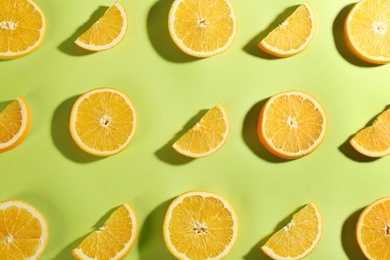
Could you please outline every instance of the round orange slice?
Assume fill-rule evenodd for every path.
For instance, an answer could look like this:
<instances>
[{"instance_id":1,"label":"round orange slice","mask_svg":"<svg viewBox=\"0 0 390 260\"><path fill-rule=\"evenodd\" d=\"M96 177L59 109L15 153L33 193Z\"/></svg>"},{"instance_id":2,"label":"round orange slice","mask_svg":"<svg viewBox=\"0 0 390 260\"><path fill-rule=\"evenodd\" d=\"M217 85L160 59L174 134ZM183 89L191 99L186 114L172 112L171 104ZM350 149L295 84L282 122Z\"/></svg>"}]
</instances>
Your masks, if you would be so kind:
<instances>
[{"instance_id":1,"label":"round orange slice","mask_svg":"<svg viewBox=\"0 0 390 260\"><path fill-rule=\"evenodd\" d=\"M270 32L258 45L260 49L269 54L279 57L287 57L295 55L301 52L308 47L314 36L316 25L315 17L313 10L309 4L305 2L298 7L290 16L277 27Z\"/></svg>"},{"instance_id":2,"label":"round orange slice","mask_svg":"<svg viewBox=\"0 0 390 260\"><path fill-rule=\"evenodd\" d=\"M301 91L286 91L275 95L268 99L268 100L262 108L259 115L258 126L257 132L260 141L268 151L277 156L286 159L294 159L302 157L311 153L321 144L325 137L327 129L327 117L324 109L320 103L312 96Z\"/></svg>"},{"instance_id":3,"label":"round orange slice","mask_svg":"<svg viewBox=\"0 0 390 260\"><path fill-rule=\"evenodd\" d=\"M180 195L173 200L167 210L164 221L163 228L164 241L170 252L178 259L207 259L214 260L221 259L227 256L232 249L237 239L238 233L238 220L234 210L226 200L221 196L217 194L205 191L191 191Z\"/></svg>"},{"instance_id":4,"label":"round orange slice","mask_svg":"<svg viewBox=\"0 0 390 260\"><path fill-rule=\"evenodd\" d=\"M95 259L108 260L123 259L131 250L136 240L138 233L138 227L136 215L133 209L129 203L125 203L113 212L102 227L88 235L76 248L72 250L72 255L79 260L86 260Z\"/></svg>"},{"instance_id":5,"label":"round orange slice","mask_svg":"<svg viewBox=\"0 0 390 260\"><path fill-rule=\"evenodd\" d=\"M38 210L28 203L20 200L8 200L0 203L0 255L2 259L38 259L43 253L46 247L48 239L48 225L43 215Z\"/></svg>"},{"instance_id":6,"label":"round orange slice","mask_svg":"<svg viewBox=\"0 0 390 260\"><path fill-rule=\"evenodd\" d=\"M348 45L351 51L361 59L367 62L377 64L384 64L390 62L390 5L388 0L361 0L355 4L346 18L344 28Z\"/></svg>"},{"instance_id":7,"label":"round orange slice","mask_svg":"<svg viewBox=\"0 0 390 260\"><path fill-rule=\"evenodd\" d=\"M187 0L175 0L172 5L169 13L168 22L168 26L170 35L175 44L186 54L197 57L209 57L223 52L231 46L237 34L237 21L232 3L228 0L201 0L197 1Z\"/></svg>"},{"instance_id":8,"label":"round orange slice","mask_svg":"<svg viewBox=\"0 0 390 260\"><path fill-rule=\"evenodd\" d=\"M390 242L390 197L385 197L375 201L365 208L361 213L358 219L356 227L356 235L357 241L362 251L367 258L371 260L389 260L390 256L387 249Z\"/></svg>"},{"instance_id":9,"label":"round orange slice","mask_svg":"<svg viewBox=\"0 0 390 260\"><path fill-rule=\"evenodd\" d=\"M77 38L75 42L77 45L84 49L92 51L101 51L109 49L117 45L124 37L126 33L128 24L127 16L124 6L119 2L115 2L115 4L108 9L100 19L96 22L86 31Z\"/></svg>"},{"instance_id":10,"label":"round orange slice","mask_svg":"<svg viewBox=\"0 0 390 260\"><path fill-rule=\"evenodd\" d=\"M31 113L29 107L27 103L23 97L19 97L9 104L0 114L0 152L7 151L19 145L26 137L29 133L32 119Z\"/></svg>"},{"instance_id":11,"label":"round orange slice","mask_svg":"<svg viewBox=\"0 0 390 260\"><path fill-rule=\"evenodd\" d=\"M70 119L70 132L73 139L80 148L90 154L98 156L107 156L116 154L124 150L130 143L134 137L137 126L137 119L135 107L127 95L117 89L107 88L98 88L87 92L77 99L72 108Z\"/></svg>"},{"instance_id":12,"label":"round orange slice","mask_svg":"<svg viewBox=\"0 0 390 260\"><path fill-rule=\"evenodd\" d=\"M0 0L0 59L11 59L21 57L31 53L39 48L43 42L46 31L46 21L44 13L34 1L26 0Z\"/></svg>"}]
</instances>

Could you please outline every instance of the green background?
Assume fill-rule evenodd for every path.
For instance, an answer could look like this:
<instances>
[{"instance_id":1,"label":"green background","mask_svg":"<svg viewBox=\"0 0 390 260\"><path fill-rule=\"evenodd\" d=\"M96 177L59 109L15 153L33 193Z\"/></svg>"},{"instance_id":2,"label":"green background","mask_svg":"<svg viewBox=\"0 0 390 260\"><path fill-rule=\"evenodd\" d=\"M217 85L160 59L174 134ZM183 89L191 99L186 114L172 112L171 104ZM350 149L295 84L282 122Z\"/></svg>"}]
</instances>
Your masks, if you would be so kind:
<instances>
[{"instance_id":1,"label":"green background","mask_svg":"<svg viewBox=\"0 0 390 260\"><path fill-rule=\"evenodd\" d=\"M0 103L2 107L18 96L23 96L30 106L33 117L31 131L23 143L15 149L1 154L0 199L22 199L32 204L42 212L48 221L50 232L48 245L42 259L72 259L70 252L94 229L101 226L112 210L127 201L134 207L139 221L139 235L136 243L126 259L173 259L163 243L162 225L166 209L174 197L186 191L198 189L216 192L225 197L236 210L240 223L240 233L236 244L227 259L268 259L259 249L272 234L288 222L294 212L312 200L316 201L322 212L324 223L323 236L318 246L306 259L364 259L355 239L354 231L356 221L361 210L376 199L390 194L388 186L390 158L372 160L357 154L348 143L350 136L362 128L390 103L389 65L375 66L362 62L348 51L343 34L343 22L353 3L345 0L310 1L317 19L317 26L313 41L307 49L299 55L288 58L274 58L257 50L257 44L270 30L285 19L301 3L292 0L268 1L233 1L238 22L238 34L232 46L222 54L204 59L195 59L181 52L173 43L168 33L167 18L172 0L121 1L128 13L129 27L124 40L115 48L99 53L88 53L78 48L72 41L111 5L113 1L53 1L35 0L47 17L47 33L44 43L36 52L15 60L0 61L0 70L2 90ZM329 123L326 139L315 152L303 158L289 161L279 159L268 153L260 144L256 135L257 116L266 99L279 92L293 89L301 90L316 96L327 112ZM139 125L134 139L128 148L115 156L104 158L93 157L81 151L71 139L68 128L70 110L75 99L84 92L97 87L111 87L120 89L128 95L136 107ZM184 158L171 148L173 142L208 110L219 102L224 105L230 118L231 129L227 142L217 153L205 158L193 160Z\"/></svg>"}]
</instances>

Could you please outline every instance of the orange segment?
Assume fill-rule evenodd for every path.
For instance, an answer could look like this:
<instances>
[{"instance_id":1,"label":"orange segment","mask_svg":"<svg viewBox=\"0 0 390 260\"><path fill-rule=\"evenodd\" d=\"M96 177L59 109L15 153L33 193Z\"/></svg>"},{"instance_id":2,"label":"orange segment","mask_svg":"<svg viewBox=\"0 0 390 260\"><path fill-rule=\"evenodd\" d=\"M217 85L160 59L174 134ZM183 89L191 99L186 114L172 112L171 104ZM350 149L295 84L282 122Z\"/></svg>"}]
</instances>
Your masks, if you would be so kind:
<instances>
[{"instance_id":1,"label":"orange segment","mask_svg":"<svg viewBox=\"0 0 390 260\"><path fill-rule=\"evenodd\" d=\"M189 130L173 144L173 148L178 152L188 157L197 158L204 157L214 153L222 147L226 141L229 131L229 120L225 109L220 103L218 105L209 110L201 119L198 123Z\"/></svg>"},{"instance_id":2,"label":"orange segment","mask_svg":"<svg viewBox=\"0 0 390 260\"><path fill-rule=\"evenodd\" d=\"M258 45L259 48L265 52L278 57L288 57L302 52L310 43L314 35L316 25L314 13L310 5L306 2L301 5L284 21L267 35Z\"/></svg>"},{"instance_id":3,"label":"orange segment","mask_svg":"<svg viewBox=\"0 0 390 260\"><path fill-rule=\"evenodd\" d=\"M128 24L126 11L123 6L120 2L116 2L115 4L108 9L100 19L96 22L86 31L76 39L75 43L82 48L92 51L100 51L109 49L117 45L124 37L126 33Z\"/></svg>"},{"instance_id":4,"label":"orange segment","mask_svg":"<svg viewBox=\"0 0 390 260\"><path fill-rule=\"evenodd\" d=\"M284 227L275 233L261 248L267 255L273 259L279 260L294 259L301 259L311 253L318 244L322 235L323 225L322 216L318 207L315 202L311 202L294 215L291 221Z\"/></svg>"},{"instance_id":5,"label":"orange segment","mask_svg":"<svg viewBox=\"0 0 390 260\"><path fill-rule=\"evenodd\" d=\"M0 114L0 152L7 151L17 146L25 139L29 132L31 124L32 118L31 113L29 107L27 103L22 97L18 97L18 98L8 105Z\"/></svg>"},{"instance_id":6,"label":"orange segment","mask_svg":"<svg viewBox=\"0 0 390 260\"><path fill-rule=\"evenodd\" d=\"M117 154L126 148L134 137L137 125L137 118L135 108L130 99L122 92L118 90L110 88L99 88L90 91L84 94L77 99L72 108L70 120L70 131L73 139L80 148L89 153L98 156L107 156Z\"/></svg>"},{"instance_id":7,"label":"orange segment","mask_svg":"<svg viewBox=\"0 0 390 260\"><path fill-rule=\"evenodd\" d=\"M48 239L48 226L46 221L42 214L39 211L29 204L23 201L15 200L8 200L0 203L0 258L3 259L22 260L27 259L37 259L44 253Z\"/></svg>"},{"instance_id":8,"label":"orange segment","mask_svg":"<svg viewBox=\"0 0 390 260\"><path fill-rule=\"evenodd\" d=\"M348 45L352 52L364 61L376 64L384 64L390 62L390 36L389 32L390 26L390 4L388 0L361 0L354 5L347 17L345 21L345 33Z\"/></svg>"},{"instance_id":9,"label":"orange segment","mask_svg":"<svg viewBox=\"0 0 390 260\"><path fill-rule=\"evenodd\" d=\"M356 133L354 137L350 140L350 144L360 153L367 156L372 157L382 157L390 154L390 109L387 109L378 116L371 126L369 126Z\"/></svg>"},{"instance_id":10,"label":"orange segment","mask_svg":"<svg viewBox=\"0 0 390 260\"><path fill-rule=\"evenodd\" d=\"M257 131L259 139L268 151L277 156L287 159L293 159L302 157L309 154L319 147L325 137L327 129L327 117L325 111L319 102L315 98L308 94L300 91L286 91L275 95L269 99L260 111Z\"/></svg>"},{"instance_id":11,"label":"orange segment","mask_svg":"<svg viewBox=\"0 0 390 260\"><path fill-rule=\"evenodd\" d=\"M375 201L365 208L361 213L358 219L356 227L356 235L357 241L361 249L366 257L371 260L390 260L390 255L387 249L390 242L390 197L385 197Z\"/></svg>"},{"instance_id":12,"label":"orange segment","mask_svg":"<svg viewBox=\"0 0 390 260\"><path fill-rule=\"evenodd\" d=\"M172 254L178 259L221 259L227 256L233 247L237 239L238 233L238 220L233 209L225 199L217 194L205 191L190 191L179 196L172 202L167 210L163 227L164 240L167 247Z\"/></svg>"},{"instance_id":13,"label":"orange segment","mask_svg":"<svg viewBox=\"0 0 390 260\"><path fill-rule=\"evenodd\" d=\"M72 255L77 259L97 259L101 260L118 259L122 259L129 253L135 242L138 234L137 218L133 209L129 203L125 203L113 212L102 227L92 233L82 241L78 247L72 250Z\"/></svg>"},{"instance_id":14,"label":"orange segment","mask_svg":"<svg viewBox=\"0 0 390 260\"><path fill-rule=\"evenodd\" d=\"M46 22L44 13L37 4L29 0L0 0L0 59L11 59L20 57L31 53L40 47L44 39L46 30Z\"/></svg>"},{"instance_id":15,"label":"orange segment","mask_svg":"<svg viewBox=\"0 0 390 260\"><path fill-rule=\"evenodd\" d=\"M169 32L174 43L185 53L196 57L209 57L221 53L231 46L237 34L237 22L233 6L229 0L201 0L197 1L187 0L175 0L172 5L169 13L168 24Z\"/></svg>"}]
</instances>

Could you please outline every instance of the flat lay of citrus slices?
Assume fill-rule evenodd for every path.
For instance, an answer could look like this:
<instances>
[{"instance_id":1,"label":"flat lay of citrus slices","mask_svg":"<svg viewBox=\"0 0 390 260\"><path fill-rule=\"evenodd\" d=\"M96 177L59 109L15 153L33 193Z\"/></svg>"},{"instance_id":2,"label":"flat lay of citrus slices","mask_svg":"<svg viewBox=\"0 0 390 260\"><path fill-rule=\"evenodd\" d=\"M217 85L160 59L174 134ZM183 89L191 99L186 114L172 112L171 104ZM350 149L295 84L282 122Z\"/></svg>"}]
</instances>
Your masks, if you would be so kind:
<instances>
[{"instance_id":1,"label":"flat lay of citrus slices","mask_svg":"<svg viewBox=\"0 0 390 260\"><path fill-rule=\"evenodd\" d=\"M13 59L28 55L36 50L40 47L44 40L46 32L46 19L44 13L34 1L26 0L0 0L0 59Z\"/></svg>"},{"instance_id":2,"label":"flat lay of citrus slices","mask_svg":"<svg viewBox=\"0 0 390 260\"><path fill-rule=\"evenodd\" d=\"M286 159L296 159L302 157L311 153L318 148L324 139L327 131L327 116L325 111L321 104L312 96L301 91L286 91L277 94L269 98L261 110L259 115L257 132L260 141L268 151L277 156Z\"/></svg>"},{"instance_id":3,"label":"flat lay of citrus slices","mask_svg":"<svg viewBox=\"0 0 390 260\"><path fill-rule=\"evenodd\" d=\"M168 27L171 38L180 50L189 55L197 57L209 57L223 52L231 46L237 34L237 20L233 6L230 0L201 0L197 1L187 0L175 0L170 8L168 19Z\"/></svg>"},{"instance_id":4,"label":"flat lay of citrus slices","mask_svg":"<svg viewBox=\"0 0 390 260\"><path fill-rule=\"evenodd\" d=\"M234 246L238 236L238 220L235 211L225 198L217 194L206 191L189 191L178 196L172 201L167 210L164 221L163 228L164 241L170 252L178 259L221 259L227 256Z\"/></svg>"},{"instance_id":5,"label":"flat lay of citrus slices","mask_svg":"<svg viewBox=\"0 0 390 260\"><path fill-rule=\"evenodd\" d=\"M104 15L97 20L92 26L83 33L76 39L75 43L82 48L91 51L101 51L109 49L117 45L124 37L126 33L128 24L127 14L124 7L118 0L115 4L108 8Z\"/></svg>"},{"instance_id":6,"label":"flat lay of citrus slices","mask_svg":"<svg viewBox=\"0 0 390 260\"><path fill-rule=\"evenodd\" d=\"M20 144L24 140L28 134L30 130L32 119L32 117L29 106L23 97L19 97L10 103L4 110L0 112L0 152L4 152L14 148Z\"/></svg>"},{"instance_id":7,"label":"flat lay of citrus slices","mask_svg":"<svg viewBox=\"0 0 390 260\"><path fill-rule=\"evenodd\" d=\"M70 117L70 121L69 125L72 138L79 147L86 152L96 156L108 156L116 154L124 150L131 142L135 134L137 126L137 115L133 104L126 94L119 90L111 88L98 88L89 91L80 96L73 105Z\"/></svg>"},{"instance_id":8,"label":"flat lay of citrus slices","mask_svg":"<svg viewBox=\"0 0 390 260\"><path fill-rule=\"evenodd\" d=\"M287 57L295 55L301 52L307 48L313 39L316 27L316 22L314 12L308 2L304 2L289 16L277 27L272 30L266 37L259 42L258 47L266 53L279 57Z\"/></svg>"},{"instance_id":9,"label":"flat lay of citrus slices","mask_svg":"<svg viewBox=\"0 0 390 260\"><path fill-rule=\"evenodd\" d=\"M386 0L361 0L354 5L346 18L344 27L346 39L351 51L361 59L367 62L377 64L385 64L390 62L390 35L389 31L390 27L390 3Z\"/></svg>"},{"instance_id":10,"label":"flat lay of citrus slices","mask_svg":"<svg viewBox=\"0 0 390 260\"><path fill-rule=\"evenodd\" d=\"M0 202L0 259L12 259L16 260L23 259L38 259L43 253L47 245L49 233L48 229L48 225L42 213L30 204L21 200L8 200Z\"/></svg>"}]
</instances>

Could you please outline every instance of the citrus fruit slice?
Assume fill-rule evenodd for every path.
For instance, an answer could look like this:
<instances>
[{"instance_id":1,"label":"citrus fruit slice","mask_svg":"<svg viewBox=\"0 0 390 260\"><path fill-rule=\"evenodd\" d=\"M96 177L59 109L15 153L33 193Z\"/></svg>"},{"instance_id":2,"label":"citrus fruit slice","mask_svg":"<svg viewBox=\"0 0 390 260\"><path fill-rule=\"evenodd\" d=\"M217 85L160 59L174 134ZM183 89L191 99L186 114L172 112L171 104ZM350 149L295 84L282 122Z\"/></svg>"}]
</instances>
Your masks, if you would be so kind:
<instances>
[{"instance_id":1,"label":"citrus fruit slice","mask_svg":"<svg viewBox=\"0 0 390 260\"><path fill-rule=\"evenodd\" d=\"M357 241L362 251L367 258L371 260L389 260L390 256L387 249L390 241L390 197L384 197L375 201L365 208L361 213L358 219L356 227L356 235Z\"/></svg>"},{"instance_id":2,"label":"citrus fruit slice","mask_svg":"<svg viewBox=\"0 0 390 260\"><path fill-rule=\"evenodd\" d=\"M354 148L358 152L369 157L382 157L390 154L390 137L389 133L390 129L390 109L387 109L379 115L373 123L365 128L356 133L350 141L350 143Z\"/></svg>"},{"instance_id":3,"label":"citrus fruit slice","mask_svg":"<svg viewBox=\"0 0 390 260\"><path fill-rule=\"evenodd\" d=\"M44 39L46 31L46 22L44 13L37 4L29 0L0 0L0 59L11 59L21 57L31 53L40 47Z\"/></svg>"},{"instance_id":4,"label":"citrus fruit slice","mask_svg":"<svg viewBox=\"0 0 390 260\"><path fill-rule=\"evenodd\" d=\"M18 145L25 139L29 132L31 124L32 118L31 113L29 107L27 103L22 96L18 98L10 103L4 110L0 112L0 152L4 152L16 147Z\"/></svg>"},{"instance_id":5,"label":"citrus fruit slice","mask_svg":"<svg viewBox=\"0 0 390 260\"><path fill-rule=\"evenodd\" d=\"M173 3L169 12L168 25L170 35L175 44L186 54L197 57L209 57L221 53L231 46L237 34L237 23L234 8L229 0L202 0L198 1L186 0L175 0Z\"/></svg>"},{"instance_id":6,"label":"citrus fruit slice","mask_svg":"<svg viewBox=\"0 0 390 260\"><path fill-rule=\"evenodd\" d=\"M105 222L104 225L87 236L76 248L72 250L72 254L76 259L83 260L95 259L106 260L122 259L129 253L135 242L138 234L137 218L133 209L129 203L125 203L113 212Z\"/></svg>"},{"instance_id":7,"label":"citrus fruit slice","mask_svg":"<svg viewBox=\"0 0 390 260\"><path fill-rule=\"evenodd\" d=\"M299 158L311 153L318 148L326 135L327 127L327 117L325 111L319 102L315 98L308 94L301 91L286 91L275 95L268 99L260 111L257 130L259 139L268 151L277 156L287 159L294 159Z\"/></svg>"},{"instance_id":8,"label":"citrus fruit slice","mask_svg":"<svg viewBox=\"0 0 390 260\"><path fill-rule=\"evenodd\" d=\"M351 51L361 59L367 62L378 64L390 63L390 35L389 31L390 27L390 4L388 0L361 0L355 4L349 13L345 21L344 29L348 45Z\"/></svg>"},{"instance_id":9,"label":"citrus fruit slice","mask_svg":"<svg viewBox=\"0 0 390 260\"><path fill-rule=\"evenodd\" d=\"M184 134L173 144L173 148L179 153L192 158L198 158L207 156L214 153L222 147L226 141L229 131L229 120L226 111L222 105L218 103L218 105L209 110L200 120L197 124L196 124Z\"/></svg>"},{"instance_id":10,"label":"citrus fruit slice","mask_svg":"<svg viewBox=\"0 0 390 260\"><path fill-rule=\"evenodd\" d=\"M316 25L314 13L310 5L306 2L298 7L290 16L277 27L272 30L258 45L260 49L269 54L279 57L287 57L295 55L305 50L312 40L316 29Z\"/></svg>"},{"instance_id":11,"label":"citrus fruit slice","mask_svg":"<svg viewBox=\"0 0 390 260\"><path fill-rule=\"evenodd\" d=\"M261 248L263 252L273 259L279 260L296 259L301 259L311 253L318 244L321 238L323 227L322 216L318 207L314 201L312 201L293 216L292 220L284 227L271 236L267 242Z\"/></svg>"},{"instance_id":12,"label":"citrus fruit slice","mask_svg":"<svg viewBox=\"0 0 390 260\"><path fill-rule=\"evenodd\" d=\"M28 259L37 259L44 253L48 239L48 225L42 214L30 204L26 202L18 200L8 200L0 203L0 253L1 259L13 259L17 260Z\"/></svg>"},{"instance_id":13,"label":"citrus fruit slice","mask_svg":"<svg viewBox=\"0 0 390 260\"><path fill-rule=\"evenodd\" d=\"M126 11L123 6L119 2L115 2L115 4L110 7L99 20L92 25L89 29L82 34L76 39L75 43L82 48L91 51L101 51L109 49L117 45L124 37L126 33L128 24Z\"/></svg>"},{"instance_id":14,"label":"citrus fruit slice","mask_svg":"<svg viewBox=\"0 0 390 260\"><path fill-rule=\"evenodd\" d=\"M137 125L137 118L135 108L129 98L122 92L118 90L110 88L98 88L87 92L79 97L73 105L70 117L70 133L76 144L83 150L93 155L100 156L107 156L117 154L126 148L130 143L134 136Z\"/></svg>"},{"instance_id":15,"label":"citrus fruit slice","mask_svg":"<svg viewBox=\"0 0 390 260\"><path fill-rule=\"evenodd\" d=\"M165 217L163 227L164 240L167 247L172 254L178 259L221 259L228 255L237 240L238 232L238 220L233 209L225 199L217 194L205 191L191 191L182 194L175 198L168 207Z\"/></svg>"}]
</instances>

